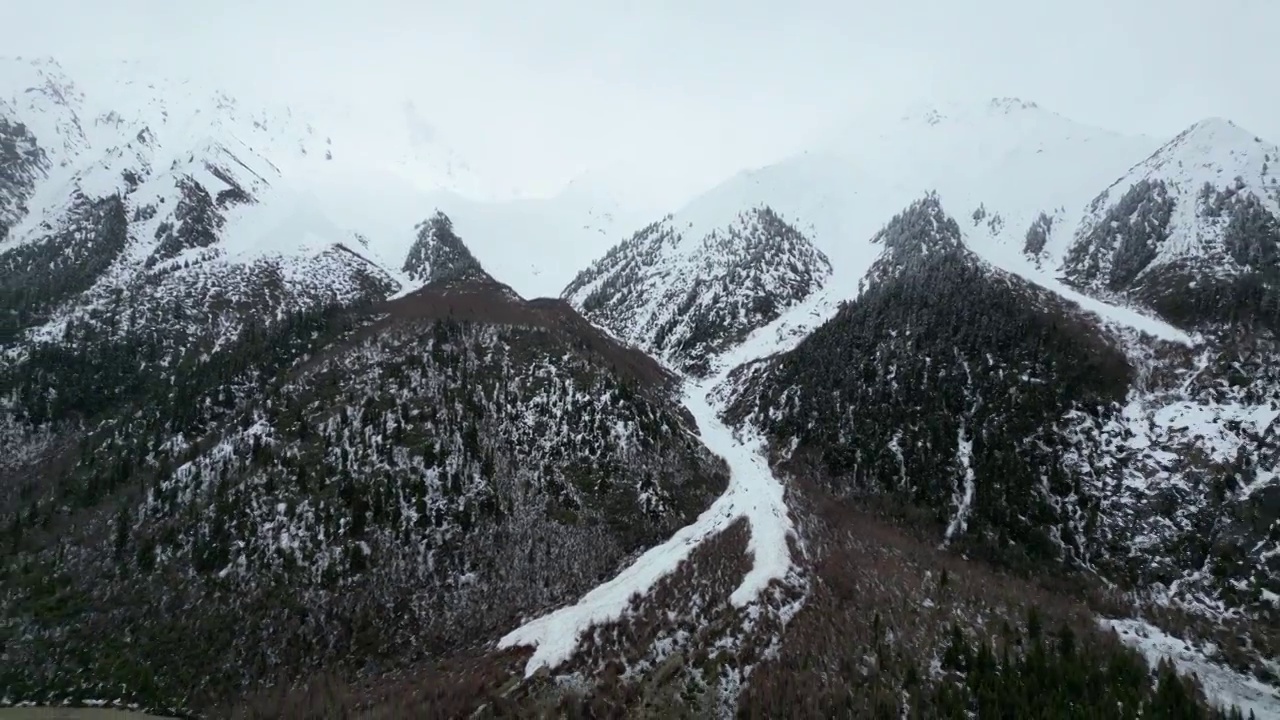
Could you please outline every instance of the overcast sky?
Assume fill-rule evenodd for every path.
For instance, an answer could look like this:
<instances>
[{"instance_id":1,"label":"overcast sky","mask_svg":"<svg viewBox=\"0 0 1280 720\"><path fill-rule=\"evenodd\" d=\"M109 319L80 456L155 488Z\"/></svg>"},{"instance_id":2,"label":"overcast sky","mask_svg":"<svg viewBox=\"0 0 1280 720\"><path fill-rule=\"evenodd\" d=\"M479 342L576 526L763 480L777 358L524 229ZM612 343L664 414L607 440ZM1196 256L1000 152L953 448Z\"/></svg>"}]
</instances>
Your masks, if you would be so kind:
<instances>
[{"instance_id":1,"label":"overcast sky","mask_svg":"<svg viewBox=\"0 0 1280 720\"><path fill-rule=\"evenodd\" d=\"M862 107L896 107L922 101L1018 96L1082 121L1124 131L1170 136L1204 116L1222 115L1280 142L1280 0L829 0L461 0L455 1L221 0L212 4L161 0L38 0L4 0L5 53L57 56L69 65L120 57L158 60L177 71L239 89L319 102L341 101L413 122L413 135L449 144L490 182L538 193L551 192L580 170L620 166L638 184L683 195L744 167L768 162L801 147L808 137Z\"/></svg>"}]
</instances>

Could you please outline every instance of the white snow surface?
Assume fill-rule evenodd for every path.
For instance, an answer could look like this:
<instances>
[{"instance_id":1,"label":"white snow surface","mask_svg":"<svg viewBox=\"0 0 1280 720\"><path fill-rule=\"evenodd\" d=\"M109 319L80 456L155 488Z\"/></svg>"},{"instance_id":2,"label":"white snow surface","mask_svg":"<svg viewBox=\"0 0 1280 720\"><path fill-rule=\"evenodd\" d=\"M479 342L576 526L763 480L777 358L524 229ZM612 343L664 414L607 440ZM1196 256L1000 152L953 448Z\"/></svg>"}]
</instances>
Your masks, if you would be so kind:
<instances>
[{"instance_id":1,"label":"white snow surface","mask_svg":"<svg viewBox=\"0 0 1280 720\"><path fill-rule=\"evenodd\" d=\"M320 119L280 104L243 102L217 89L165 75L163 69L131 62L109 63L71 75L53 59L0 58L0 113L27 126L49 158L52 169L36 186L26 216L11 229L6 245L35 241L63 219L76 189L92 198L122 193L130 210L150 205L161 211L132 241L126 257L137 263L152 251L151 233L177 205L177 181L189 175L213 195L229 186L209 169L215 166L252 196L253 203L230 206L219 244L227 261L240 264L260 257L297 258L301 264L341 242L395 277L414 238L414 226L433 212L429 192L451 187L473 187L478 183L457 168L462 163L447 149L405 139L403 151L370 158L358 137L330 132ZM122 175L128 170L143 179L136 188L129 188Z\"/></svg>"},{"instance_id":2,"label":"white snow surface","mask_svg":"<svg viewBox=\"0 0 1280 720\"><path fill-rule=\"evenodd\" d=\"M1127 190L1142 181L1162 181L1175 202L1167 239L1159 245L1149 267L1155 268L1183 258L1211 258L1221 271L1235 264L1223 251L1222 238L1227 224L1227 217L1214 218L1205 216L1198 198L1206 183L1215 190L1231 189L1252 194L1274 215L1280 216L1280 148L1225 119L1208 118L1193 125L1117 179L1100 194L1098 203L1082 218L1077 231L1081 236L1106 219L1108 209L1120 200Z\"/></svg>"},{"instance_id":3,"label":"white snow surface","mask_svg":"<svg viewBox=\"0 0 1280 720\"><path fill-rule=\"evenodd\" d=\"M681 529L667 541L648 550L617 576L589 592L579 602L538 618L509 633L499 641L499 647L535 646L535 652L526 665L526 677L543 667L554 668L571 658L583 634L595 625L621 618L633 596L647 594L658 581L674 572L696 547L743 516L749 521L751 536L748 549L755 559L752 567L729 599L738 608L752 603L772 581L784 578L793 565L788 540L794 529L784 501L784 488L771 472L762 438L751 432L736 433L721 421L713 390L727 369L720 375L686 385L684 403L697 421L703 444L726 461L731 474L728 489L693 523Z\"/></svg>"},{"instance_id":4,"label":"white snow surface","mask_svg":"<svg viewBox=\"0 0 1280 720\"><path fill-rule=\"evenodd\" d=\"M837 285L848 288L848 298L880 252L869 240L895 214L930 191L937 191L944 209L966 228L973 226L969 216L981 206L988 213L980 233L965 233L972 248L988 260L1008 256L1016 266L1028 228L1041 212L1065 219L1056 223L1050 238L1070 237L1088 202L1101 190L1159 147L1159 142L1145 136L1126 136L1080 124L1026 102L1008 98L972 104L915 110L905 115L860 119L845 130L799 154L763 168L743 172L695 199L675 214L673 226L694 238L728 224L743 210L763 203L791 220L831 259Z\"/></svg>"},{"instance_id":5,"label":"white snow surface","mask_svg":"<svg viewBox=\"0 0 1280 720\"><path fill-rule=\"evenodd\" d=\"M420 199L420 208L428 213L438 209L450 217L459 236L490 274L508 284L524 297L558 297L563 289L590 260L602 254L617 241L650 221L657 210L650 208L634 208L611 195L586 192L579 188L570 187L558 195L547 198L526 198L497 202L474 200L450 191L434 192Z\"/></svg>"},{"instance_id":6,"label":"white snow surface","mask_svg":"<svg viewBox=\"0 0 1280 720\"><path fill-rule=\"evenodd\" d=\"M1169 658L1180 673L1197 676L1209 701L1226 706L1237 705L1247 718L1251 710L1258 720L1280 720L1280 696L1276 690L1257 680L1214 661L1211 656L1215 649L1211 646L1200 650L1181 639L1168 634L1153 625L1139 619L1113 619L1103 618L1098 620L1103 628L1115 631L1123 642L1141 651L1153 669L1164 658Z\"/></svg>"},{"instance_id":7,"label":"white snow surface","mask_svg":"<svg viewBox=\"0 0 1280 720\"><path fill-rule=\"evenodd\" d=\"M962 491L957 491L957 502L956 513L946 529L942 546L945 547L956 533L965 531L975 492L975 474L971 464L973 440L966 435L963 421L958 432L957 457L957 463L964 469L964 481Z\"/></svg>"},{"instance_id":8,"label":"white snow surface","mask_svg":"<svg viewBox=\"0 0 1280 720\"><path fill-rule=\"evenodd\" d=\"M984 238L982 232L964 228L962 222L962 231L966 245L985 261L993 266L1052 292L1073 303L1086 312L1098 318L1104 326L1133 329L1162 340L1193 347L1197 342L1196 337L1147 311L1108 302L1081 292L1067 285L1047 268L1041 266L1021 253L1010 251L1006 245L990 241L990 235Z\"/></svg>"}]
</instances>

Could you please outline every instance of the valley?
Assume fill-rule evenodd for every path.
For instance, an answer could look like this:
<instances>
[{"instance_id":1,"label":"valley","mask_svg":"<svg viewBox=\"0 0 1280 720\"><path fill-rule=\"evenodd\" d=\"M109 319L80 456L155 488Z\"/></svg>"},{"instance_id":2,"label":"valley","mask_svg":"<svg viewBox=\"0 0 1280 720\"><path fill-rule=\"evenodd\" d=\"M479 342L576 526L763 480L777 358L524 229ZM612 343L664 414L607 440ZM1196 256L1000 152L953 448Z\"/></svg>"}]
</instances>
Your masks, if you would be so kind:
<instances>
[{"instance_id":1,"label":"valley","mask_svg":"<svg viewBox=\"0 0 1280 720\"><path fill-rule=\"evenodd\" d=\"M163 715L222 717L340 716L963 717L968 713L1117 712L1121 717L1280 718L1280 373L1280 192L1273 169L1280 149L1225 120L1206 119L1166 142L1084 126L1026 101L1005 98L871 119L776 163L740 174L662 215L641 217L582 187L555 201L506 203L428 192L352 159L320 128L288 109L248 107L223 94L127 74L73 80L54 61L3 61L0 83L0 702L130 706Z\"/></svg>"}]
</instances>

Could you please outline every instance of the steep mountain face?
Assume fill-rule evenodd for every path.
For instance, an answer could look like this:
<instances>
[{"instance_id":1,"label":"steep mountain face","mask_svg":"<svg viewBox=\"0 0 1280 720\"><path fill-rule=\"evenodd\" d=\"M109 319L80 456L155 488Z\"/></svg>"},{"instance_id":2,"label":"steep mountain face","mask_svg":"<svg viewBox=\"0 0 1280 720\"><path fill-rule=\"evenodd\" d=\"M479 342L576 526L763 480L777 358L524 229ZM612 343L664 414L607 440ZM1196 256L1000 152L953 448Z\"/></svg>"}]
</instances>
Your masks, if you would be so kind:
<instances>
[{"instance_id":1,"label":"steep mountain face","mask_svg":"<svg viewBox=\"0 0 1280 720\"><path fill-rule=\"evenodd\" d=\"M820 289L832 272L826 256L811 245L808 239L769 208L760 207L742 214L725 229L714 230L695 240L669 217L647 226L578 275L565 290L562 296L583 312L586 317L680 369L700 377L708 371L711 358L742 342L751 332L767 324Z\"/></svg>"},{"instance_id":2,"label":"steep mountain face","mask_svg":"<svg viewBox=\"0 0 1280 720\"><path fill-rule=\"evenodd\" d=\"M441 213L421 224L402 274L373 249L396 244L336 223L305 183L308 169L330 165L330 145L291 115L266 115L167 85L117 87L118 110L77 89L55 64L6 64L4 157L0 186L7 236L0 244L0 612L0 694L5 700L106 699L182 710L316 672L352 673L400 666L490 641L522 617L567 602L602 580L622 562L696 517L726 484L724 464L700 445L693 422L677 404L675 379L644 354L619 346L561 301L526 301L487 275Z\"/></svg>"},{"instance_id":3,"label":"steep mountain face","mask_svg":"<svg viewBox=\"0 0 1280 720\"><path fill-rule=\"evenodd\" d=\"M235 291L223 279L245 291L225 302L266 302L255 309L278 316L328 302L359 302L368 276L381 286L399 283L374 261L350 251L354 247L369 256L357 234L328 223L291 188L305 167L327 164L328 143L309 125L284 112L274 114L244 108L229 97L176 84L125 76L94 87L98 95L84 93L54 62L0 62L0 114L4 121L6 162L0 171L6 238L0 245L1 261L8 270L2 281L6 330L50 335L91 308L123 317L145 310L151 299L166 294L173 303ZM192 313L221 312L217 306L188 305ZM299 283L288 282L303 274L310 279Z\"/></svg>"},{"instance_id":4,"label":"steep mountain face","mask_svg":"<svg viewBox=\"0 0 1280 720\"><path fill-rule=\"evenodd\" d=\"M1013 269L1025 263L1022 252L1028 232L1043 214L1055 220L1045 233L1045 256L1060 259L1084 207L1099 190L1159 147L1159 143L1147 137L1123 135L1077 123L1029 102L999 97L984 102L916 108L910 112L861 116L799 153L774 164L739 174L694 199L676 213L677 226L691 223L694 236L721 226L745 208L766 204L788 219L830 258L840 283L856 284L880 253L866 242L899 210L928 192L936 192L965 229L972 250L998 267Z\"/></svg>"},{"instance_id":5,"label":"steep mountain face","mask_svg":"<svg viewBox=\"0 0 1280 720\"><path fill-rule=\"evenodd\" d=\"M0 104L0 169L0 215L0 242L6 238L10 226L27 214L26 203L34 190L36 181L44 177L49 169L49 160L36 141L34 136L26 126L10 119L12 112L4 109Z\"/></svg>"},{"instance_id":6,"label":"steep mountain face","mask_svg":"<svg viewBox=\"0 0 1280 720\"><path fill-rule=\"evenodd\" d=\"M1087 502L1058 471L1064 452L1051 421L1079 410L1095 414L1122 401L1133 372L1125 356L1051 294L987 266L963 246L959 224L944 213L937 196L929 196L897 216L871 241L884 250L869 272L861 294L786 355L738 370L742 389L729 409L730 417L760 424L777 448L795 447L789 461L808 467L842 495L882 496L926 511L926 519L950 541L962 539L992 555L1020 552L1035 560L1084 550L1076 537L1063 538L1052 529L1088 513Z\"/></svg>"},{"instance_id":7,"label":"steep mountain face","mask_svg":"<svg viewBox=\"0 0 1280 720\"><path fill-rule=\"evenodd\" d=\"M1257 322L1276 330L1276 279L1280 266L1280 210L1280 150L1225 120L1211 119L1189 128L1098 196L1090 206L1062 268L1068 280L1079 287L1126 296L1152 308L1179 325L1199 328L1240 321Z\"/></svg>"},{"instance_id":8,"label":"steep mountain face","mask_svg":"<svg viewBox=\"0 0 1280 720\"><path fill-rule=\"evenodd\" d=\"M155 395L160 416L179 398L188 399L244 370L252 359L231 357L265 333L289 336L316 319L385 298L402 284L377 261L358 234L329 223L293 186L305 168L330 163L327 141L288 112L271 113L243 107L229 97L183 84L125 74L82 89L54 62L0 61L0 114L5 117L7 162L0 170L7 236L0 245L0 351L7 357L0 374L6 393L0 423L15 441L8 458L41 459L126 405ZM195 374L190 387L165 386L186 372ZM21 460L6 460L7 470L22 476Z\"/></svg>"},{"instance_id":9,"label":"steep mountain face","mask_svg":"<svg viewBox=\"0 0 1280 720\"><path fill-rule=\"evenodd\" d=\"M413 280L424 283L458 281L480 274L482 269L480 264L453 230L452 221L438 210L432 217L417 226L418 236L410 249L402 270Z\"/></svg>"},{"instance_id":10,"label":"steep mountain face","mask_svg":"<svg viewBox=\"0 0 1280 720\"><path fill-rule=\"evenodd\" d=\"M4 614L10 621L3 685L9 698L114 694L156 706L196 706L240 688L321 668L358 669L371 661L392 666L485 640L522 615L562 603L604 579L624 557L663 538L696 516L724 486L723 464L703 448L671 400L672 380L655 362L600 335L562 303L526 303L491 280L427 288L363 314L301 320L290 348L279 335L251 338L233 357L270 356L227 383L184 398L172 411L194 413L185 426L170 418L151 433L140 427L121 428L121 414L94 428L86 444L96 448L24 495L22 507L9 515Z\"/></svg>"},{"instance_id":11,"label":"steep mountain face","mask_svg":"<svg viewBox=\"0 0 1280 720\"><path fill-rule=\"evenodd\" d=\"M1127 415L1155 411L1147 429L1135 428L1139 437L1191 459L1187 466L1204 466L1209 483L1189 481L1189 473L1173 474L1155 458L1144 459L1148 477L1169 479L1147 487L1148 504L1182 504L1183 526L1198 528L1174 543L1167 532L1154 531L1138 547L1162 558L1154 563L1166 574L1177 574L1178 557L1199 570L1169 584L1203 603L1243 604L1273 612L1276 608L1280 518L1274 470L1276 419L1280 412L1280 378L1273 361L1280 349L1280 179L1273 168L1280 150L1225 120L1212 119L1193 125L1094 199L1062 267L1068 281L1085 290L1151 308L1171 322L1200 334L1199 358L1181 386L1151 388L1133 397Z\"/></svg>"},{"instance_id":12,"label":"steep mountain face","mask_svg":"<svg viewBox=\"0 0 1280 720\"><path fill-rule=\"evenodd\" d=\"M1274 651L1277 583L1274 508L1268 505L1273 486L1274 421L1279 413L1267 372L1234 380L1230 366L1237 356L1214 341L1194 347L1107 325L1061 296L985 264L964 247L961 226L943 213L937 197L928 197L897 216L871 242L882 249L858 296L789 352L738 368L721 390L729 399L728 417L741 425L762 427L782 468L815 481L838 497L859 499L949 546L1026 569L1065 565L1101 573L1129 588L1156 593L1216 621L1227 615L1249 618L1243 648L1256 665Z\"/></svg>"}]
</instances>

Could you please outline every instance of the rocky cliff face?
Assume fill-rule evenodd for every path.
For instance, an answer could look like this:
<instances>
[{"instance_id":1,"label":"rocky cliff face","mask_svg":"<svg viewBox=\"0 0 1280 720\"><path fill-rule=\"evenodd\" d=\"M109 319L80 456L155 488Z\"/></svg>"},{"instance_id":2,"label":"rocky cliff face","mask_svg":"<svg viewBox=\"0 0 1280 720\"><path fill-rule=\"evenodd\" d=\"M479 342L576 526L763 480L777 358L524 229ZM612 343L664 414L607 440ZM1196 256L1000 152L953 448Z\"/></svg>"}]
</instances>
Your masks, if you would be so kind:
<instances>
[{"instance_id":1,"label":"rocky cliff face","mask_svg":"<svg viewBox=\"0 0 1280 720\"><path fill-rule=\"evenodd\" d=\"M707 372L709 360L743 341L753 331L769 323L819 289L831 273L829 261L802 234L765 206L743 213L727 228L715 230L700 238L686 237L670 218L651 224L614 248L577 277L562 294L588 318L676 367L700 376Z\"/></svg>"}]
</instances>

